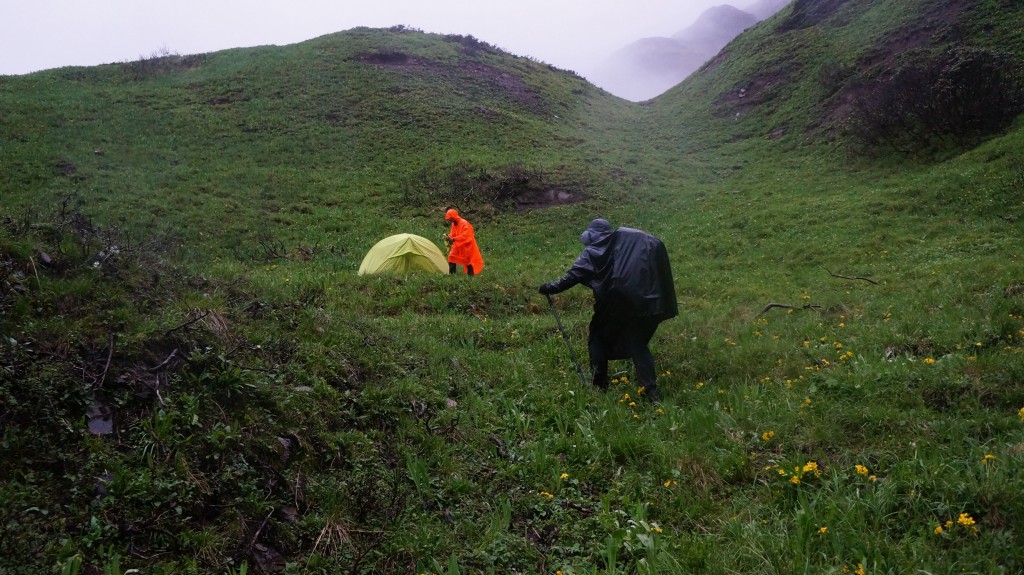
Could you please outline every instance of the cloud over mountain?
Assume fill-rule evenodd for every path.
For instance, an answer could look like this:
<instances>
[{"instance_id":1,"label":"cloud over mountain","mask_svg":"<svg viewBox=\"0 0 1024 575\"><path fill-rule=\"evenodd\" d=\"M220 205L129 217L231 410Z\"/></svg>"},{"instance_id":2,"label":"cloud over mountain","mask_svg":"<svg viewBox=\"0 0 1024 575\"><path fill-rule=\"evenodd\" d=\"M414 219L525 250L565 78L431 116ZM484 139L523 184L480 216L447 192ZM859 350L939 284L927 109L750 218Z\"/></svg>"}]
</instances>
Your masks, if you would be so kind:
<instances>
[{"instance_id":1,"label":"cloud over mountain","mask_svg":"<svg viewBox=\"0 0 1024 575\"><path fill-rule=\"evenodd\" d=\"M652 37L640 39L618 50L588 76L593 83L616 95L629 100L642 101L655 97L679 83L715 55L740 33L789 4L789 0L760 0L744 10L728 5L715 6L705 11L694 24L677 32L670 37Z\"/></svg>"}]
</instances>

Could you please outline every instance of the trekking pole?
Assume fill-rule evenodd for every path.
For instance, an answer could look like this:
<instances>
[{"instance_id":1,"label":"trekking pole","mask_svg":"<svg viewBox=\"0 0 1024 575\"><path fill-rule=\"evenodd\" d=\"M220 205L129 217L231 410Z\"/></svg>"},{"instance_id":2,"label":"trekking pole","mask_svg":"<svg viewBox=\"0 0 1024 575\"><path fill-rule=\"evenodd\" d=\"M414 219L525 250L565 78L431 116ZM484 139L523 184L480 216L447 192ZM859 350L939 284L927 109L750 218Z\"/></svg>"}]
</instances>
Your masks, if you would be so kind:
<instances>
[{"instance_id":1,"label":"trekking pole","mask_svg":"<svg viewBox=\"0 0 1024 575\"><path fill-rule=\"evenodd\" d=\"M549 294L545 294L551 311L555 318L559 329L568 348L572 359L578 373L582 385L586 386L585 377L579 362L571 345L568 336L556 311L551 297Z\"/></svg>"}]
</instances>

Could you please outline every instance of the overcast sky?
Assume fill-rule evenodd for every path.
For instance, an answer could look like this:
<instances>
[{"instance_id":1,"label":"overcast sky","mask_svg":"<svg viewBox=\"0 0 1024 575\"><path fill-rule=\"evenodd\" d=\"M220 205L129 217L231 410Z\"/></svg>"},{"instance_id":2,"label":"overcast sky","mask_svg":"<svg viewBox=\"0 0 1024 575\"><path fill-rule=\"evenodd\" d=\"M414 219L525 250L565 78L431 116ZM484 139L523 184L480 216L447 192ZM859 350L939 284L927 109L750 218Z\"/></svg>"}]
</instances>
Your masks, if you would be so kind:
<instances>
[{"instance_id":1,"label":"overcast sky","mask_svg":"<svg viewBox=\"0 0 1024 575\"><path fill-rule=\"evenodd\" d=\"M387 27L400 24L430 32L471 35L516 55L527 56L585 75L614 51L638 39L651 36L668 36L692 24L707 7L729 3L742 7L747 1L713 0L209 0L4 0L0 12L0 76L74 65L93 65L131 61L163 51L185 55L242 47L291 44L360 26Z\"/></svg>"}]
</instances>

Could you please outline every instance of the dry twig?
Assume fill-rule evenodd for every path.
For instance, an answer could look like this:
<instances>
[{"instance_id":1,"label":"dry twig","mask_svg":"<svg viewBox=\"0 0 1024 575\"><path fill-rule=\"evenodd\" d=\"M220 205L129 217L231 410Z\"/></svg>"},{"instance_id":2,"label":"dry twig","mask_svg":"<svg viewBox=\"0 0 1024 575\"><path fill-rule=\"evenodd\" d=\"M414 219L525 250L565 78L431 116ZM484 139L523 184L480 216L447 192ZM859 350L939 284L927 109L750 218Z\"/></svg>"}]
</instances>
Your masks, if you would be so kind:
<instances>
[{"instance_id":1,"label":"dry twig","mask_svg":"<svg viewBox=\"0 0 1024 575\"><path fill-rule=\"evenodd\" d=\"M153 368L148 368L148 371L153 372L157 371L166 366L178 353L178 349L176 348L171 352L165 360L156 366L152 367Z\"/></svg>"},{"instance_id":2,"label":"dry twig","mask_svg":"<svg viewBox=\"0 0 1024 575\"><path fill-rule=\"evenodd\" d=\"M875 285L879 285L879 282L869 278L857 276L849 276L836 274L827 269L828 268L822 268L833 277L836 278L850 280L860 280L868 282Z\"/></svg>"},{"instance_id":3,"label":"dry twig","mask_svg":"<svg viewBox=\"0 0 1024 575\"><path fill-rule=\"evenodd\" d=\"M180 325L170 329L165 332L165 336L170 334L174 332L189 326L203 319L209 315L212 311L208 311Z\"/></svg>"},{"instance_id":4,"label":"dry twig","mask_svg":"<svg viewBox=\"0 0 1024 575\"><path fill-rule=\"evenodd\" d=\"M108 356L100 380L96 387L102 387L105 381L111 362L114 349L115 335L114 333L111 333L109 337L109 347Z\"/></svg>"},{"instance_id":5,"label":"dry twig","mask_svg":"<svg viewBox=\"0 0 1024 575\"><path fill-rule=\"evenodd\" d=\"M801 306L797 306L781 303L774 303L774 302L766 305L756 317L759 317L774 308L795 309L805 309L817 310L821 309L821 306L816 304L808 304Z\"/></svg>"}]
</instances>

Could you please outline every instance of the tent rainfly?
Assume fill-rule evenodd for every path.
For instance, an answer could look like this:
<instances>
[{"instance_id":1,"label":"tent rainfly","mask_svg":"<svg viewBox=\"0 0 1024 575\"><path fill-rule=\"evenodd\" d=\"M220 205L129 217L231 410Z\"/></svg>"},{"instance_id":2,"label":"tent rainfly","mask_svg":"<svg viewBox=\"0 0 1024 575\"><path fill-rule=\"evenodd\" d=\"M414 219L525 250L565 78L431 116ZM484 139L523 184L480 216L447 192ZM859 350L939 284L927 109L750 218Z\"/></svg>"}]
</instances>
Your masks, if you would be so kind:
<instances>
[{"instance_id":1,"label":"tent rainfly","mask_svg":"<svg viewBox=\"0 0 1024 575\"><path fill-rule=\"evenodd\" d=\"M358 271L359 275L384 273L389 272L407 272L419 270L434 273L448 273L447 259L436 245L424 237L412 234L404 233L384 238L374 245L367 253L362 262Z\"/></svg>"}]
</instances>

